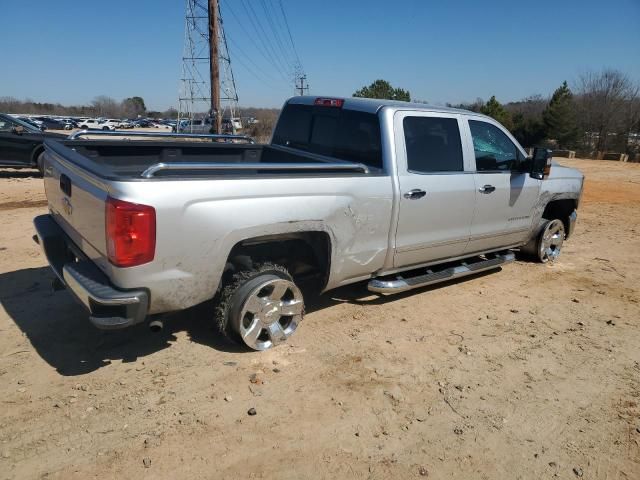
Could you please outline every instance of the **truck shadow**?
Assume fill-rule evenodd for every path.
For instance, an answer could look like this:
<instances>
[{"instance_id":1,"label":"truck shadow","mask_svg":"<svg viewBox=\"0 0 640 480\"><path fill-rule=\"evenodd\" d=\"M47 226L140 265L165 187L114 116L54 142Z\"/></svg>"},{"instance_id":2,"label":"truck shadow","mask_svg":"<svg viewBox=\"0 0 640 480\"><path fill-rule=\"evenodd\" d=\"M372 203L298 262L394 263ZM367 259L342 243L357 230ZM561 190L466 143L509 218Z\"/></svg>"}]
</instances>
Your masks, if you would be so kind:
<instances>
[{"instance_id":1,"label":"truck shadow","mask_svg":"<svg viewBox=\"0 0 640 480\"><path fill-rule=\"evenodd\" d=\"M417 288L403 292L390 295L386 295L374 293L368 290L366 281L338 288L323 295L310 298L305 294L306 313L310 313L342 303L348 303L356 305L379 305L394 302L421 293L437 290L477 278L487 276L502 271L501 266L497 268L450 280L439 283Z\"/></svg>"},{"instance_id":2,"label":"truck shadow","mask_svg":"<svg viewBox=\"0 0 640 480\"><path fill-rule=\"evenodd\" d=\"M96 328L88 321L87 313L67 291L53 292L51 286L54 275L48 267L21 270L0 274L0 304L31 344L40 357L64 376L72 376L90 373L115 361L132 362L166 348L177 340L176 333L185 330L192 340L222 351L238 352L243 350L225 341L217 334L212 323L196 308L172 316L165 323L165 327L160 333L151 333L145 324L118 331L103 331ZM16 353L30 350L29 345L25 344L15 349Z\"/></svg>"},{"instance_id":3,"label":"truck shadow","mask_svg":"<svg viewBox=\"0 0 640 480\"><path fill-rule=\"evenodd\" d=\"M113 361L133 362L171 346L177 340L176 333L185 331L191 340L220 351L237 354L248 351L242 347L231 343L222 337L213 325L212 304L208 302L179 313L164 316L164 329L158 333L151 333L146 324L115 331L102 331L90 324L85 310L65 291L53 292L51 286L54 275L47 266L20 270L0 274L0 304L31 344L40 357L64 376L74 376L90 373L108 365ZM457 280L389 296L381 296L367 291L366 282L340 288L322 296L305 294L308 314L342 303L365 304L372 305L393 302L414 294L439 288L461 281ZM30 352L28 345L19 345L10 355ZM487 275L491 272L484 272L476 276Z\"/></svg>"}]
</instances>

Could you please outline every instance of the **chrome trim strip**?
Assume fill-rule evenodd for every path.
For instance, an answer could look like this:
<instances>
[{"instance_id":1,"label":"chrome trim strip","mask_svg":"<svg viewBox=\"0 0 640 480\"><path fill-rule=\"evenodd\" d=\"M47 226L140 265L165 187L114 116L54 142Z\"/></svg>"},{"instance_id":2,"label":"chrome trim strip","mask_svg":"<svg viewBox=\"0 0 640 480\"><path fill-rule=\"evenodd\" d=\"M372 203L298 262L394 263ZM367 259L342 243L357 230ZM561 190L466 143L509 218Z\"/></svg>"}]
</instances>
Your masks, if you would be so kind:
<instances>
[{"instance_id":1,"label":"chrome trim strip","mask_svg":"<svg viewBox=\"0 0 640 480\"><path fill-rule=\"evenodd\" d=\"M488 238L518 234L519 234L531 231L529 227L523 228L505 231L494 233L479 235L469 237L471 241L480 240Z\"/></svg>"},{"instance_id":2,"label":"chrome trim strip","mask_svg":"<svg viewBox=\"0 0 640 480\"><path fill-rule=\"evenodd\" d=\"M156 137L179 138L193 138L210 139L233 140L242 140L252 144L256 144L253 138L243 135L211 134L194 134L184 133L154 132L118 131L86 130L86 129L74 133L66 138L69 140L75 140L81 137L91 135L125 137L129 136L136 137Z\"/></svg>"},{"instance_id":3,"label":"chrome trim strip","mask_svg":"<svg viewBox=\"0 0 640 480\"><path fill-rule=\"evenodd\" d=\"M412 251L435 247L438 247L450 245L467 242L469 241L469 237L466 237L458 239L430 243L426 243L415 245L398 248L396 250L397 253L404 253Z\"/></svg>"},{"instance_id":4,"label":"chrome trim strip","mask_svg":"<svg viewBox=\"0 0 640 480\"><path fill-rule=\"evenodd\" d=\"M158 171L171 170L199 170L203 171L246 170L300 170L304 171L323 170L332 170L361 171L364 173L369 173L368 169L364 164L343 162L344 163L261 163L257 162L247 163L218 163L212 162L202 163L198 162L190 163L165 163L161 162L153 165L146 169L140 176L144 178L153 178Z\"/></svg>"}]
</instances>

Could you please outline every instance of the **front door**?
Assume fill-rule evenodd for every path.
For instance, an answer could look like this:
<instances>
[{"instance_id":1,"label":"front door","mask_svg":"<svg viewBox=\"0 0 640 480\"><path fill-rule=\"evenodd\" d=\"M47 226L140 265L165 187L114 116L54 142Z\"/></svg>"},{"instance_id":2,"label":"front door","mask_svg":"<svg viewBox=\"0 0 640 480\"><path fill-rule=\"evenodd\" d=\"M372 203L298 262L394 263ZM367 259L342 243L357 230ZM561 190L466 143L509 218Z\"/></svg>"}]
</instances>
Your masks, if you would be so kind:
<instances>
[{"instance_id":1,"label":"front door","mask_svg":"<svg viewBox=\"0 0 640 480\"><path fill-rule=\"evenodd\" d=\"M395 248L394 267L399 268L407 266L423 264L462 255L468 242L475 201L475 183L470 169L471 159L464 151L460 133L462 120L459 115L432 112L398 111L394 119L394 130L396 134L396 153L400 196Z\"/></svg>"},{"instance_id":2,"label":"front door","mask_svg":"<svg viewBox=\"0 0 640 480\"><path fill-rule=\"evenodd\" d=\"M10 166L14 165L19 166L29 165L31 161L31 152L34 144L33 137L25 128L22 133L18 133L14 130L18 127L23 128L17 123L2 117L0 120L0 164Z\"/></svg>"},{"instance_id":3,"label":"front door","mask_svg":"<svg viewBox=\"0 0 640 480\"><path fill-rule=\"evenodd\" d=\"M519 146L497 125L478 117L468 119L470 138L473 146L476 168L474 176L476 187L476 209L471 228L471 238L466 252L471 253L515 245L526 239L532 226L533 211L538 199L540 187L540 180L532 179L529 174L521 171L521 163L525 157Z\"/></svg>"}]
</instances>

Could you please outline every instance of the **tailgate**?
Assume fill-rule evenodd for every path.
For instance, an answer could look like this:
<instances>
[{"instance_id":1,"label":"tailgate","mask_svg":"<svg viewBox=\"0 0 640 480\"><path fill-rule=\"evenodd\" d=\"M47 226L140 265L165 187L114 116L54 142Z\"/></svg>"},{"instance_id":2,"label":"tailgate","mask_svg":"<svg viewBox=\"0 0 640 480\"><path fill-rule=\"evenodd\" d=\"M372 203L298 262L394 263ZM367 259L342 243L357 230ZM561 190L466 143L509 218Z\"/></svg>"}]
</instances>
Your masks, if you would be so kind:
<instances>
[{"instance_id":1,"label":"tailgate","mask_svg":"<svg viewBox=\"0 0 640 480\"><path fill-rule=\"evenodd\" d=\"M59 144L47 141L45 153L44 186L50 212L56 221L64 231L83 252L88 257L104 268L106 264L105 205L107 194L107 187L101 179L83 169L81 165L64 158L64 153L69 152L75 156L79 156L76 152L66 149L56 148Z\"/></svg>"}]
</instances>

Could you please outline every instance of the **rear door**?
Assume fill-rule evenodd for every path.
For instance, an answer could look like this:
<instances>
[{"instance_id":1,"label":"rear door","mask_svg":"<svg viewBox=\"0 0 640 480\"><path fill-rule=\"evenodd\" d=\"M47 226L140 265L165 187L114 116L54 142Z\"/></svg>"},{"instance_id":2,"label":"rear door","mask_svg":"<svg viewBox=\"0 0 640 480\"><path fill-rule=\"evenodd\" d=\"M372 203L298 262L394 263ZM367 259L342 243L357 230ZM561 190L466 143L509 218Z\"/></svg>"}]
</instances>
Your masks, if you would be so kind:
<instances>
[{"instance_id":1,"label":"rear door","mask_svg":"<svg viewBox=\"0 0 640 480\"><path fill-rule=\"evenodd\" d=\"M534 208L538 200L541 180L532 179L528 173L521 172L521 163L526 157L521 148L502 126L497 123L481 117L468 117L468 139L474 152L476 193L476 209L471 229L471 237L466 253L471 253L515 245L525 240L531 228Z\"/></svg>"},{"instance_id":2,"label":"rear door","mask_svg":"<svg viewBox=\"0 0 640 480\"><path fill-rule=\"evenodd\" d=\"M475 202L475 185L471 165L470 151L465 151L461 140L462 122L460 115L443 113L414 111L400 111L395 114L394 123L398 175L400 190L398 222L397 226L394 262L396 268L426 263L462 255L468 243Z\"/></svg>"}]
</instances>

